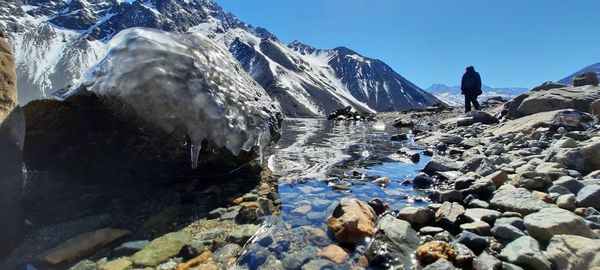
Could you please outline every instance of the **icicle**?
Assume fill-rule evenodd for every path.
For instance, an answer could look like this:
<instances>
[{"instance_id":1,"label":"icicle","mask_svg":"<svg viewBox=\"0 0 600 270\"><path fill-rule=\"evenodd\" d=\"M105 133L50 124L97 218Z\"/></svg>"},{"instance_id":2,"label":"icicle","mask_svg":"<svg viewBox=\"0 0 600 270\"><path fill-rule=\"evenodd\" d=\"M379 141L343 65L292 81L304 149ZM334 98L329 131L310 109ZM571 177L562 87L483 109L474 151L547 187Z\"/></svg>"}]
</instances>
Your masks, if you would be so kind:
<instances>
[{"instance_id":1,"label":"icicle","mask_svg":"<svg viewBox=\"0 0 600 270\"><path fill-rule=\"evenodd\" d=\"M192 169L196 169L198 165L199 151L200 153L201 147L202 149L201 143L196 144L192 143L191 146L190 151L191 149L191 165Z\"/></svg>"}]
</instances>

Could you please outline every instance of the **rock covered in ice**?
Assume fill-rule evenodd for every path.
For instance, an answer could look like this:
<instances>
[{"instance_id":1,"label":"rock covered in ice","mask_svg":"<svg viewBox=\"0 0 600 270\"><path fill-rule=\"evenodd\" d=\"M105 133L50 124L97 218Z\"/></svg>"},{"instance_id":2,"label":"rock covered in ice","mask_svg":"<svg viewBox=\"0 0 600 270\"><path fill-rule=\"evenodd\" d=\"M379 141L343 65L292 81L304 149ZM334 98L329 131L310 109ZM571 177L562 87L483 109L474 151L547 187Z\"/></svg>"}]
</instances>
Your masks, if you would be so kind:
<instances>
[{"instance_id":1,"label":"rock covered in ice","mask_svg":"<svg viewBox=\"0 0 600 270\"><path fill-rule=\"evenodd\" d=\"M177 34L142 28L132 28L123 31L113 38L108 45L110 49L99 63L88 72L79 84L72 88L67 95L73 94L80 89L85 88L102 95L117 96L133 108L140 117L161 127L168 132L178 130L187 133L191 140L192 166L195 167L202 140L207 140L219 146L225 146L236 155L242 150L248 151L254 146L259 146L261 151L272 141L272 136L278 134L280 110L267 94L263 88L244 72L240 65L230 55L227 50L199 33L187 34Z\"/></svg>"}]
</instances>

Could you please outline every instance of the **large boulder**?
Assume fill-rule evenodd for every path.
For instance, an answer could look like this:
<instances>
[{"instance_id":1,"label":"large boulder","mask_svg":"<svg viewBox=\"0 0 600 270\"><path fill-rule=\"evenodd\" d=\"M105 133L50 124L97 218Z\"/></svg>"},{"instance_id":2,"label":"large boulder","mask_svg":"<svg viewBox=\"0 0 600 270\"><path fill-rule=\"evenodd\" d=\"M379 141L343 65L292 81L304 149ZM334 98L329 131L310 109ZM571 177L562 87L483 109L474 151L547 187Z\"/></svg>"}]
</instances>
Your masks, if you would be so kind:
<instances>
[{"instance_id":1,"label":"large boulder","mask_svg":"<svg viewBox=\"0 0 600 270\"><path fill-rule=\"evenodd\" d=\"M529 96L523 100L517 109L520 114L529 115L541 112L552 111L563 109L573 109L585 112L589 112L591 103L600 98L600 88L591 86L584 86L580 87L569 87L552 89L544 91L532 92L528 92Z\"/></svg>"},{"instance_id":2,"label":"large boulder","mask_svg":"<svg viewBox=\"0 0 600 270\"><path fill-rule=\"evenodd\" d=\"M573 235L554 235L551 239L545 253L546 258L552 263L553 269L578 270L599 269L600 265L600 240L587 238Z\"/></svg>"},{"instance_id":3,"label":"large boulder","mask_svg":"<svg viewBox=\"0 0 600 270\"><path fill-rule=\"evenodd\" d=\"M367 249L367 256L371 265L389 268L408 268L411 263L411 257L419 245L420 241L417 232L413 230L408 222L397 219L390 215L386 215L380 219L377 226L377 230L372 240Z\"/></svg>"},{"instance_id":4,"label":"large boulder","mask_svg":"<svg viewBox=\"0 0 600 270\"><path fill-rule=\"evenodd\" d=\"M280 112L263 88L244 72L242 68L226 49L201 34L176 34L147 29L133 28L118 33L108 45L111 49L83 80L63 95L65 101L47 100L32 102L25 107L27 123L27 135L24 153L26 165L33 170L117 173L152 175L194 175L226 172L258 156L263 148L279 138Z\"/></svg>"},{"instance_id":5,"label":"large boulder","mask_svg":"<svg viewBox=\"0 0 600 270\"><path fill-rule=\"evenodd\" d=\"M0 141L0 189L3 193L0 197L0 211L2 218L0 221L0 244L0 260L6 255L22 240L24 233L24 212L22 208L22 198L21 196L23 183L22 166L22 156L23 142L25 134L25 122L22 111L18 104L17 95L17 81L11 47L4 39L4 33L0 30Z\"/></svg>"},{"instance_id":6,"label":"large boulder","mask_svg":"<svg viewBox=\"0 0 600 270\"><path fill-rule=\"evenodd\" d=\"M590 228L582 217L576 215L570 211L558 208L545 208L536 213L530 214L524 217L525 226L530 235L542 243L547 243L551 239L553 235L562 234L577 235L590 238L594 238L595 234Z\"/></svg>"},{"instance_id":7,"label":"large boulder","mask_svg":"<svg viewBox=\"0 0 600 270\"><path fill-rule=\"evenodd\" d=\"M598 77L596 73L592 72L588 72L578 75L573 78L573 86L583 86L587 85L598 86Z\"/></svg>"},{"instance_id":8,"label":"large boulder","mask_svg":"<svg viewBox=\"0 0 600 270\"><path fill-rule=\"evenodd\" d=\"M600 169L600 155L597 154L600 153L600 141L599 141L589 143L583 147L570 149L561 149L552 159L552 161L559 163L565 166L569 169L576 170L583 174L587 174Z\"/></svg>"},{"instance_id":9,"label":"large boulder","mask_svg":"<svg viewBox=\"0 0 600 270\"><path fill-rule=\"evenodd\" d=\"M131 258L132 262L136 265L149 267L153 267L175 256L179 253L183 246L191 242L191 235L186 232L173 232L164 235L152 241L141 250L135 253Z\"/></svg>"},{"instance_id":10,"label":"large boulder","mask_svg":"<svg viewBox=\"0 0 600 270\"><path fill-rule=\"evenodd\" d=\"M332 231L334 238L343 243L357 243L363 241L366 237L370 237L375 231L375 221L377 217L376 213L367 203L354 198L343 198L333 212L331 217L327 219L328 228Z\"/></svg>"},{"instance_id":11,"label":"large boulder","mask_svg":"<svg viewBox=\"0 0 600 270\"><path fill-rule=\"evenodd\" d=\"M569 131L585 130L595 124L595 120L590 114L570 109L561 110L541 112L526 116L506 122L490 130L495 135L503 135L509 133L513 133L522 132L528 134L541 127L545 127L552 130L556 130L561 127L565 128Z\"/></svg>"},{"instance_id":12,"label":"large boulder","mask_svg":"<svg viewBox=\"0 0 600 270\"><path fill-rule=\"evenodd\" d=\"M596 209L600 209L600 185L588 185L584 187L577 193L576 202L578 207L592 207Z\"/></svg>"}]
</instances>

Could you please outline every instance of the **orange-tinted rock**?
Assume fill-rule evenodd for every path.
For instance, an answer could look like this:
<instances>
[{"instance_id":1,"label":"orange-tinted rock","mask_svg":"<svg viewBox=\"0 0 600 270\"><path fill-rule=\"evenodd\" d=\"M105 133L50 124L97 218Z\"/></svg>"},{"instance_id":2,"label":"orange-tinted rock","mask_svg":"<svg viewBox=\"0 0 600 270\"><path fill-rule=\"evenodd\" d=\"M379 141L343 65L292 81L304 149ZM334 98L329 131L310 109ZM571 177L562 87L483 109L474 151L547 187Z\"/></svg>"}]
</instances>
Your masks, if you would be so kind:
<instances>
[{"instance_id":1,"label":"orange-tinted rock","mask_svg":"<svg viewBox=\"0 0 600 270\"><path fill-rule=\"evenodd\" d=\"M334 262L339 263L337 264L341 263L346 262L349 258L348 252L339 246L334 244L330 244L324 248L319 252L319 255L327 258Z\"/></svg>"},{"instance_id":2,"label":"orange-tinted rock","mask_svg":"<svg viewBox=\"0 0 600 270\"><path fill-rule=\"evenodd\" d=\"M441 241L432 241L424 244L418 247L416 253L416 257L421 263L425 265L430 264L434 262L439 259L445 259L449 261L454 261L456 257L456 252L453 247L449 244L445 242Z\"/></svg>"},{"instance_id":3,"label":"orange-tinted rock","mask_svg":"<svg viewBox=\"0 0 600 270\"><path fill-rule=\"evenodd\" d=\"M335 209L331 217L327 221L328 228L332 231L335 238L342 243L357 243L372 235L375 231L376 212L366 203L354 198L343 198Z\"/></svg>"},{"instance_id":4,"label":"orange-tinted rock","mask_svg":"<svg viewBox=\"0 0 600 270\"><path fill-rule=\"evenodd\" d=\"M130 233L128 230L106 228L82 234L74 238L70 239L58 246L44 253L41 257L44 261L53 264L58 264L64 262L69 261L89 255L117 239L122 237Z\"/></svg>"}]
</instances>

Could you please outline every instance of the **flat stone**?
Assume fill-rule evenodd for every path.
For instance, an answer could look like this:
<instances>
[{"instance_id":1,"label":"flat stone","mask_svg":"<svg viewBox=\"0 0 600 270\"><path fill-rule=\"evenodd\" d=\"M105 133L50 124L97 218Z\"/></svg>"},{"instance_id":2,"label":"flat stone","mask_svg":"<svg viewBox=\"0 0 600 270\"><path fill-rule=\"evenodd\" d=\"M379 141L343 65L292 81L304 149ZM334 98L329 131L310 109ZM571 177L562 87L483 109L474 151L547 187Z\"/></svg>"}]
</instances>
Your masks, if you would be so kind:
<instances>
[{"instance_id":1,"label":"flat stone","mask_svg":"<svg viewBox=\"0 0 600 270\"><path fill-rule=\"evenodd\" d=\"M237 244L236 244L230 243L232 244L227 244L222 247L213 253L212 258L214 260L221 263L226 264L228 263L230 259L236 257L239 252L240 252L241 248L242 247Z\"/></svg>"},{"instance_id":2,"label":"flat stone","mask_svg":"<svg viewBox=\"0 0 600 270\"><path fill-rule=\"evenodd\" d=\"M164 235L152 241L140 251L136 252L131 258L131 259L135 265L152 267L156 266L172 257L176 256L184 245L191 243L191 236L185 232L172 232Z\"/></svg>"},{"instance_id":3,"label":"flat stone","mask_svg":"<svg viewBox=\"0 0 600 270\"><path fill-rule=\"evenodd\" d=\"M527 269L551 270L551 263L545 257L538 242L534 238L527 236L523 236L509 243L500 253L500 258L507 262L512 263Z\"/></svg>"},{"instance_id":4,"label":"flat stone","mask_svg":"<svg viewBox=\"0 0 600 270\"><path fill-rule=\"evenodd\" d=\"M461 230L472 232L479 235L489 235L490 233L490 226L488 223L481 221L474 221L476 222L465 223L460 225Z\"/></svg>"},{"instance_id":5,"label":"flat stone","mask_svg":"<svg viewBox=\"0 0 600 270\"><path fill-rule=\"evenodd\" d=\"M527 171L517 174L511 181L512 185L516 187L520 187L528 189L543 189L549 187L552 183L551 179L547 174L539 173L531 171Z\"/></svg>"},{"instance_id":6,"label":"flat stone","mask_svg":"<svg viewBox=\"0 0 600 270\"><path fill-rule=\"evenodd\" d=\"M512 241L520 237L526 235L521 230L514 226L509 224L496 224L492 229L491 231L493 236L497 238Z\"/></svg>"},{"instance_id":7,"label":"flat stone","mask_svg":"<svg viewBox=\"0 0 600 270\"><path fill-rule=\"evenodd\" d=\"M114 241L130 233L131 231L119 229L105 228L102 229L82 234L68 240L54 248L44 253L41 257L45 262L52 264L58 264L66 261L70 261L92 254L96 251Z\"/></svg>"},{"instance_id":8,"label":"flat stone","mask_svg":"<svg viewBox=\"0 0 600 270\"><path fill-rule=\"evenodd\" d=\"M525 226L530 235L542 243L547 243L551 239L553 235L562 234L578 235L590 238L596 237L594 233L589 227L583 218L574 214L570 211L558 208L545 208L536 213L530 214L524 217Z\"/></svg>"},{"instance_id":9,"label":"flat stone","mask_svg":"<svg viewBox=\"0 0 600 270\"><path fill-rule=\"evenodd\" d=\"M334 244L330 244L324 248L318 254L329 259L334 262L339 264L348 261L349 257L349 256L348 252L339 246Z\"/></svg>"},{"instance_id":10,"label":"flat stone","mask_svg":"<svg viewBox=\"0 0 600 270\"><path fill-rule=\"evenodd\" d=\"M445 231L443 228L431 226L427 226L420 229L419 232L420 235L434 235L441 232Z\"/></svg>"},{"instance_id":11,"label":"flat stone","mask_svg":"<svg viewBox=\"0 0 600 270\"><path fill-rule=\"evenodd\" d=\"M556 207L556 205L546 203L536 198L525 188L516 188L510 185L505 185L496 192L490 201L490 207L504 211L514 211L525 215L531 213L539 211L540 209L547 208Z\"/></svg>"},{"instance_id":12,"label":"flat stone","mask_svg":"<svg viewBox=\"0 0 600 270\"><path fill-rule=\"evenodd\" d=\"M470 208L465 210L464 216L466 221L469 222L483 221L492 224L501 216L501 213L497 211L488 209L480 208Z\"/></svg>"},{"instance_id":13,"label":"flat stone","mask_svg":"<svg viewBox=\"0 0 600 270\"><path fill-rule=\"evenodd\" d=\"M584 186L584 184L577 180L571 177L562 177L557 180L553 182L553 185L557 185L562 186L566 188L573 194L577 194Z\"/></svg>"}]
</instances>

